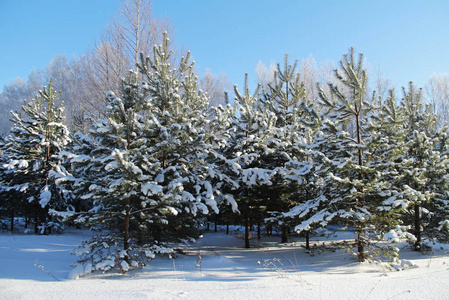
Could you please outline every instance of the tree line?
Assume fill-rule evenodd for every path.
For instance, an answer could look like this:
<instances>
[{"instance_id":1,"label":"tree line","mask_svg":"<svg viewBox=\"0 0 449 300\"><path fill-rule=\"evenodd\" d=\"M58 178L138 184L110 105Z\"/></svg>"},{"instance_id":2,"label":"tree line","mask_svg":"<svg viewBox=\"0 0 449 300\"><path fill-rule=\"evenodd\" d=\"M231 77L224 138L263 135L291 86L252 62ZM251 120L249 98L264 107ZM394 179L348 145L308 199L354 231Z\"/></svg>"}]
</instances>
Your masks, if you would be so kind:
<instances>
[{"instance_id":1,"label":"tree line","mask_svg":"<svg viewBox=\"0 0 449 300\"><path fill-rule=\"evenodd\" d=\"M2 142L2 215L10 217L12 227L15 216L33 219L36 232L47 233L63 227L63 221L88 227L97 232L93 239L84 243L79 251L80 261L93 263L95 268L106 269L117 266L124 271L142 264L156 254L172 251L164 247L164 241L195 235L196 229L205 216L222 211L245 227L245 246L249 247L250 224L281 228L283 242L287 242L291 228L305 235L308 243L310 234L331 224L354 230L357 237L351 246L360 261L371 259L379 248L396 255L394 243L403 238L409 239L417 250L421 250L423 237L447 240L448 226L448 128L439 126L432 105L423 103L422 92L412 84L402 89L403 97L398 102L393 90L385 97L368 92L368 74L363 65L363 55L356 55L351 47L335 71L336 81L325 86L317 85L319 100L308 98L305 85L296 69L297 62L290 64L287 55L282 66L278 64L272 81L263 89L260 85L251 93L246 80L242 92L235 84L233 101L226 95L226 105L210 106L207 94L200 91L189 53L180 59L176 69L171 62L172 53L167 36L163 44L154 48L150 56L141 55L136 69L123 78L117 95L111 91L106 94L105 118L96 118L87 134L80 132L71 135L64 121L63 106L54 103L59 95L50 83L22 108L26 118L13 112L14 124L11 135Z\"/></svg>"},{"instance_id":2,"label":"tree line","mask_svg":"<svg viewBox=\"0 0 449 300\"><path fill-rule=\"evenodd\" d=\"M95 234L76 251L86 268L106 270L116 267L124 271L141 266L156 255L174 252L165 242L195 237L199 226L208 216L220 214L235 224L245 225L245 247L250 248L250 226L278 228L282 234L282 242L287 242L292 230L305 236L308 249L310 236L331 225L355 232L356 239L345 246L361 261L375 259L379 253L397 258L399 250L393 245L401 239L408 239L416 251L424 248L423 239L447 241L449 225L448 214L448 126L440 123L434 103L425 103L422 89L417 89L412 82L401 90L402 95L399 100L394 90L373 90L368 87L369 75L364 65L364 57L352 48L344 55L328 84L310 84L310 80L286 54L283 62L265 73L269 75L251 92L246 75L244 87L234 86L233 96L225 94L223 103L211 105L210 95L200 89L200 80L195 73L190 53L180 56L171 48L169 34L164 33L160 44L147 53L141 52L135 57L136 64L122 76L116 89L105 92L103 112L90 120L88 125L75 132L65 118L63 102L57 100L64 94L56 91L53 79L30 101L22 105L22 113L12 112L13 124L10 134L1 141L0 216L11 231L17 218L25 219L36 233L46 234L62 230L65 224L90 228Z\"/></svg>"}]
</instances>

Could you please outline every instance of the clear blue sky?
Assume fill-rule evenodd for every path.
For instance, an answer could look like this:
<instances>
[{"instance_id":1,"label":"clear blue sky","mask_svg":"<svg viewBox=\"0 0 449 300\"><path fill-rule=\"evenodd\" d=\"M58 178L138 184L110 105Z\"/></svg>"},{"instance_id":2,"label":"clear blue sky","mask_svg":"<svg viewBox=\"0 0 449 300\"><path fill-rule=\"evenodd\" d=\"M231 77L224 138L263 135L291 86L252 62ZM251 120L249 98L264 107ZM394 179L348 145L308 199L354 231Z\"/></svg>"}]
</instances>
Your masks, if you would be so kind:
<instances>
[{"instance_id":1,"label":"clear blue sky","mask_svg":"<svg viewBox=\"0 0 449 300\"><path fill-rule=\"evenodd\" d=\"M383 0L371 1L303 0L299 1L273 0L153 0L153 11L156 16L168 16L175 27L175 41L184 48L191 50L200 73L209 67L213 73L225 72L232 82L241 85L246 71L254 81L254 71L259 59L267 66L271 62L282 62L285 52L292 58L301 60L311 55L319 62L330 60L337 63L350 46L354 46L357 52L363 52L370 68L374 71L380 69L398 88L413 79L420 87L424 85L432 73L449 72L449 1L417 1ZM69 57L86 53L118 8L118 0L82 0L72 1L50 0L0 0L0 88L15 77L26 78L33 68L42 69L57 55L64 53Z\"/></svg>"}]
</instances>

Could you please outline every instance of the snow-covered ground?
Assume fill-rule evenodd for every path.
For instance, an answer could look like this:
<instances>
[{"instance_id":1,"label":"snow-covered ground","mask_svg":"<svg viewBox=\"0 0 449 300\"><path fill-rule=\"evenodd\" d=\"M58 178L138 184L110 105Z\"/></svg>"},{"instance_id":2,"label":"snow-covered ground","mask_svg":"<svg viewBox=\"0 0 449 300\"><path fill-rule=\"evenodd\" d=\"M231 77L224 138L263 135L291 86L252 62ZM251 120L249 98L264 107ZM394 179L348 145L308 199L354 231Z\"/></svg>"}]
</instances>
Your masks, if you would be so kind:
<instances>
[{"instance_id":1,"label":"snow-covered ground","mask_svg":"<svg viewBox=\"0 0 449 300\"><path fill-rule=\"evenodd\" d=\"M392 271L382 264L366 263L356 263L345 251L325 252L312 256L304 252L302 240L282 245L278 243L279 237L265 237L261 240L252 239L253 249L244 249L242 240L232 235L226 235L223 231L206 233L195 243L183 247L186 255L179 255L176 259L156 258L147 267L122 275L117 272L95 273L73 280L67 279L76 258L69 253L84 239L88 237L88 232L80 230L71 230L62 235L40 236L33 235L0 233L0 299L166 299L365 299L449 299L449 246L437 245L434 250L425 255L410 251L406 248L401 250L402 256L417 267L407 268L402 271Z\"/></svg>"}]
</instances>

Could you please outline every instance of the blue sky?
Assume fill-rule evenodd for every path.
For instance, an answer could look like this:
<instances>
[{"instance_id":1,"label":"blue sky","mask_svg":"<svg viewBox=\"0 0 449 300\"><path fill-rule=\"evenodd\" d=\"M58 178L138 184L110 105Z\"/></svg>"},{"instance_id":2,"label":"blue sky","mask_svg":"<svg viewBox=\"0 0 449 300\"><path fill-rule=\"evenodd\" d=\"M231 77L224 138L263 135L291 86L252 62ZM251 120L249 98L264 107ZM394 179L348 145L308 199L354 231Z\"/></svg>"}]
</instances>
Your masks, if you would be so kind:
<instances>
[{"instance_id":1,"label":"blue sky","mask_svg":"<svg viewBox=\"0 0 449 300\"><path fill-rule=\"evenodd\" d=\"M337 63L350 46L354 46L357 52L364 52L369 68L375 73L378 69L398 87L412 80L423 87L432 73L449 72L449 1L403 1L399 0L351 1L323 0L319 1L253 0L153 0L153 13L158 16L167 16L175 27L175 40L180 46L191 51L195 59L198 70L203 73L207 67L214 73L224 72L228 75L232 83L242 84L245 72L250 74L250 80L255 80L254 71L259 59L267 66L271 62L282 62L285 53L289 53L291 58L301 60L312 55L318 62L331 61ZM118 0L84 0L72 1L50 0L0 0L0 88L17 76L25 78L33 68L42 69L57 55L65 53L68 58L85 53L93 44L118 8Z\"/></svg>"}]
</instances>

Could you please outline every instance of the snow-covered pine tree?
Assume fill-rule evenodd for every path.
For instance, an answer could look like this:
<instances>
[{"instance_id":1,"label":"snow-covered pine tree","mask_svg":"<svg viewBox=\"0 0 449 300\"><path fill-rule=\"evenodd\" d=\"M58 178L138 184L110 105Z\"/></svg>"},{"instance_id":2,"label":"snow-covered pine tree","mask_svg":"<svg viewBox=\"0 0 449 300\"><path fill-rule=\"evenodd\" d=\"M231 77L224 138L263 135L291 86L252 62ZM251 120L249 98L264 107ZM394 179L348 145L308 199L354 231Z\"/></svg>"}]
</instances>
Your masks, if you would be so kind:
<instances>
[{"instance_id":1,"label":"snow-covered pine tree","mask_svg":"<svg viewBox=\"0 0 449 300\"><path fill-rule=\"evenodd\" d=\"M260 158L265 166L273 171L273 185L269 187L275 194L266 205L273 216L267 220L273 221L282 227L282 243L287 242L292 215L285 215L291 208L307 201L310 191L309 180L311 175L309 146L311 139L311 132L317 123L316 114L310 106L312 101L305 98L306 92L299 75L296 71L297 61L292 65L288 63L288 55L285 55L284 65L283 69L278 63L273 82L269 84L269 91L264 96L267 104L276 117L276 121L270 130L270 135L266 143L269 150Z\"/></svg>"},{"instance_id":2,"label":"snow-covered pine tree","mask_svg":"<svg viewBox=\"0 0 449 300\"><path fill-rule=\"evenodd\" d=\"M342 218L346 224L353 226L357 234L357 254L360 261L365 261L365 248L366 241L365 237L366 229L363 222L372 217L366 208L364 191L365 185L363 181L364 177L363 145L362 128L371 109L371 105L366 101L367 81L367 74L363 66L363 55L359 56L358 61L355 60L353 47L350 52L344 55L344 59L340 63L341 70L335 70L337 79L350 91L346 94L333 84L329 84L330 97L320 90L320 96L329 113L328 118L324 124L323 132L325 132L327 139L326 149L323 151L329 160L330 166L325 186L325 196L330 201L326 205L326 223L338 216ZM351 121L355 129L352 133L348 131L348 125Z\"/></svg>"},{"instance_id":3,"label":"snow-covered pine tree","mask_svg":"<svg viewBox=\"0 0 449 300\"><path fill-rule=\"evenodd\" d=\"M6 138L2 158L1 190L13 213L29 219L34 218L35 232L43 234L51 233L51 228L62 229L62 225L56 217L49 214L49 209L64 210L66 205L52 177L52 172L64 172L59 155L70 141L68 130L64 123L64 110L63 103L56 104L60 92L55 91L52 86L52 79L49 84L45 87L29 102L22 106L23 115L12 112L14 126L11 130L11 134Z\"/></svg>"},{"instance_id":4,"label":"snow-covered pine tree","mask_svg":"<svg viewBox=\"0 0 449 300\"><path fill-rule=\"evenodd\" d=\"M299 149L303 149L302 159L294 158L286 163L286 178L291 182L296 182L296 192L292 195L294 198L293 206L289 210L282 213L282 218L292 224L296 224L295 231L300 233L304 233L306 240L306 250L310 251L310 237L319 224L310 221L306 226L302 227L297 224L302 224L302 222L316 215L322 204L322 200L326 200L320 193L320 188L323 184L323 181L326 174L327 170L323 165L323 160L325 157L318 149L318 144L314 143L318 141L313 137L319 135L320 123L321 119L317 118L316 121L317 126L312 126L307 128L308 133L303 140L294 145Z\"/></svg>"},{"instance_id":5,"label":"snow-covered pine tree","mask_svg":"<svg viewBox=\"0 0 449 300\"><path fill-rule=\"evenodd\" d=\"M307 93L303 83L300 79L300 75L295 72L296 62L291 66L288 62L288 57L286 54L283 71L278 63L273 84L269 84L270 92L264 95L269 102L274 104L270 106L278 120L272 128L268 146L272 152L265 156L265 160L273 162L272 167L283 180L276 183L284 186L284 194L279 197L281 201L273 201L275 209L271 209L274 213L274 218L282 227L282 242L287 242L287 235L289 227L305 217L310 211L307 203L314 197L319 177L319 168L322 159L318 157L318 165L315 161L317 157L314 151L313 138L320 129L321 119L314 106L314 101L306 97ZM309 230L305 230L306 248L309 249Z\"/></svg>"},{"instance_id":6,"label":"snow-covered pine tree","mask_svg":"<svg viewBox=\"0 0 449 300\"><path fill-rule=\"evenodd\" d=\"M381 238L388 243L379 243L379 247L383 254L391 258L398 258L398 249L392 245L397 242L398 238L409 238L410 236L406 231L401 220L401 214L406 207L406 202L403 201L403 186L402 182L404 175L401 170L405 168L409 165L409 161L404 158L407 150L405 122L405 112L403 108L397 105L394 90L390 90L386 100L379 98L374 111L371 116L368 126L369 135L366 136L366 145L370 145L367 149L372 153L368 153L366 165L372 170L365 175L373 182L373 190L368 193L366 198L368 202L374 203L373 212L373 216L370 220L371 231L377 235L372 238L375 241Z\"/></svg>"},{"instance_id":7,"label":"snow-covered pine tree","mask_svg":"<svg viewBox=\"0 0 449 300\"><path fill-rule=\"evenodd\" d=\"M429 222L428 230L426 230L429 237L435 237L439 240L445 242L449 242L449 197L447 183L449 174L444 173L444 168L439 168L440 174L435 174L434 179L431 184L434 188L435 196L429 206L429 209L432 213ZM448 164L447 160L449 156L449 127L446 125L438 131L437 136L434 141L434 150L439 152L441 161L437 161L437 163L446 166L446 173L448 169L447 164Z\"/></svg>"},{"instance_id":8,"label":"snow-covered pine tree","mask_svg":"<svg viewBox=\"0 0 449 300\"><path fill-rule=\"evenodd\" d=\"M5 229L9 228L12 233L15 223L15 218L16 210L14 206L18 204L13 201L8 201L8 199L12 197L11 193L13 193L13 191L6 192L3 187L3 181L0 181L0 196L0 228ZM5 149L5 142L4 138L0 134L0 157L3 158L3 154ZM2 158L1 161L0 168L2 168L3 160ZM4 172L0 177L1 179L5 174Z\"/></svg>"},{"instance_id":9,"label":"snow-covered pine tree","mask_svg":"<svg viewBox=\"0 0 449 300\"><path fill-rule=\"evenodd\" d=\"M424 105L421 90L416 91L414 84L410 82L409 89L403 88L403 92L404 96L401 104L406 112L406 118L405 129L407 130L406 141L408 146L406 151L405 158L410 163L400 171L404 173L403 181L400 183L404 186L403 198L407 205L406 223L413 226L413 233L416 239L414 244L415 250L421 250L422 234L423 228L432 213L434 213L428 209L432 209L434 198L441 199L446 198L447 190L449 183L447 173L449 163L447 153L441 146L447 142L440 139L436 126L436 117L433 113L431 107ZM413 220L411 223L407 220Z\"/></svg>"},{"instance_id":10,"label":"snow-covered pine tree","mask_svg":"<svg viewBox=\"0 0 449 300\"><path fill-rule=\"evenodd\" d=\"M82 246L74 252L81 257L79 261L83 263L88 262L95 269L107 270L115 266L120 267L123 272L142 263L145 256L133 240L139 232L139 214L135 214L135 210L139 210L146 205L141 192L141 186L146 178L141 169L145 161L146 148L144 134L147 127L144 111L148 108L147 97L148 93L139 83L135 72L130 71L127 77L122 81L120 89L120 98L111 92L106 95L106 99L109 103L107 110L107 120L100 119L95 122L90 130L90 138L81 133L75 133L75 140L74 153L62 153L69 159L71 166L71 173L57 179L58 184L72 190L74 196L82 202L78 207L89 209L75 212L75 223L84 225L98 233L90 240L83 242ZM148 255L153 255L150 247L147 248Z\"/></svg>"},{"instance_id":11,"label":"snow-covered pine tree","mask_svg":"<svg viewBox=\"0 0 449 300\"><path fill-rule=\"evenodd\" d=\"M84 244L78 251L81 262L89 262L97 269L107 270L118 266L124 273L129 269L143 264L157 253L167 253L171 251L163 247L164 234L174 234L167 229L174 231L187 226L192 215L207 214L210 208L217 211L213 188L208 178L211 174L207 159L212 148L207 142L207 114L205 109L208 105L208 97L197 89L198 80L193 71L193 63L189 62L189 55L182 59L176 70L170 64L171 51L166 37L162 46L155 46L152 57L141 56L141 63L138 67L145 81L139 82L137 73L131 72L121 86L119 97L110 92L107 96L108 104L107 120L97 120L90 132L92 139L79 133L82 142L78 150L86 149L88 153L80 153L72 155L73 176L63 177L60 181L71 181L75 187L79 187L81 198L93 202L93 208L85 212L77 213L77 221L100 230L100 234Z\"/></svg>"},{"instance_id":12,"label":"snow-covered pine tree","mask_svg":"<svg viewBox=\"0 0 449 300\"><path fill-rule=\"evenodd\" d=\"M184 214L195 215L200 214L209 215L209 207L213 212L218 213L218 208L215 200L216 188L210 182L218 178L209 162L215 150L213 145L215 132L211 129L208 110L209 100L207 94L198 89L198 78L193 69L195 63L190 61L190 52L180 60L178 68L172 68L170 63L173 52L169 46L169 39L165 37L163 44L154 48L152 56L144 57L142 54L139 69L146 79L144 86L148 89L151 102L148 117L151 122L152 129L147 137L149 142L147 144L150 161L159 166L159 171L153 183L163 187L163 195L159 200L163 202L172 202L177 212L180 227L186 222L180 215ZM153 216L153 226L164 225L166 219L166 213Z\"/></svg>"},{"instance_id":13,"label":"snow-covered pine tree","mask_svg":"<svg viewBox=\"0 0 449 300\"><path fill-rule=\"evenodd\" d=\"M387 219L375 226L374 220L381 205L385 211L386 203L382 203L386 198L389 185L381 176L379 164L387 164L397 157L394 151L382 158L375 158L379 144L371 122L376 111L375 100L368 101L367 92L367 74L363 66L363 55L359 54L357 61L352 47L350 52L344 55L340 70L336 70L336 76L345 90L344 92L334 84L329 84L330 96L320 89L320 96L325 108L321 130L315 138L315 153L321 154L322 164L319 168L321 174L325 175L320 191L307 205L309 210L315 212L306 220L296 227L297 231L306 230L312 225L318 223L322 226L326 226L331 221L344 224L354 229L357 235L356 242L357 254L359 261L364 261L368 256L367 246L371 244L370 232L380 233L388 223Z\"/></svg>"},{"instance_id":14,"label":"snow-covered pine tree","mask_svg":"<svg viewBox=\"0 0 449 300\"><path fill-rule=\"evenodd\" d=\"M270 186L273 173L271 169L264 165L261 158L268 150L266 142L270 134L270 129L275 121L275 116L261 100L259 94L259 86L253 94L248 87L247 75L245 75L244 93L240 92L235 84L234 88L235 101L233 106L229 104L225 107L219 106L215 111L214 123L223 138L220 144L220 150L216 157L215 168L220 174L222 181L220 185L222 193L221 197L226 202L233 205L233 210L237 211L236 202L238 206L238 210L241 214L245 230L245 247L250 249L249 234L251 222L257 223L256 216L260 217L260 208L265 204L261 200L259 191L262 186Z\"/></svg>"}]
</instances>

